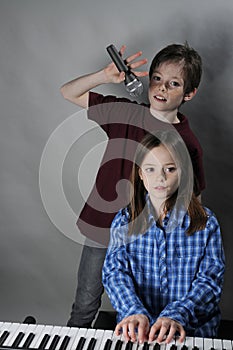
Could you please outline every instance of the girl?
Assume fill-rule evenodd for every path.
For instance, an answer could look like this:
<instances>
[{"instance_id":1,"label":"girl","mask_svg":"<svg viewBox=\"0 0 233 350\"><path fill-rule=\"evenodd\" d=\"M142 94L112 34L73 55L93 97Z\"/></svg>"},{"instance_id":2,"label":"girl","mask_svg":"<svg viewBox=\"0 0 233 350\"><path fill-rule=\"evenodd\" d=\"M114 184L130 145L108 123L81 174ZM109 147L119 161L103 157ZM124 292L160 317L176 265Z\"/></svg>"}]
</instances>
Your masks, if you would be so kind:
<instances>
[{"instance_id":1,"label":"girl","mask_svg":"<svg viewBox=\"0 0 233 350\"><path fill-rule=\"evenodd\" d=\"M194 194L193 177L192 167L186 147L177 132L167 131L146 135L137 148L132 173L132 191L129 206L118 212L113 221L111 228L111 238L103 268L103 284L114 308L118 312L117 319L118 323L115 330L117 335L122 331L126 340L136 341L136 330L138 342L153 341L157 334L157 341L161 342L166 335L166 343L170 342L177 332L180 336L180 342L184 340L186 334L191 336L216 337L220 319L219 303L222 289L225 264L224 254L219 225L215 216L210 209L203 207Z\"/></svg>"}]
</instances>

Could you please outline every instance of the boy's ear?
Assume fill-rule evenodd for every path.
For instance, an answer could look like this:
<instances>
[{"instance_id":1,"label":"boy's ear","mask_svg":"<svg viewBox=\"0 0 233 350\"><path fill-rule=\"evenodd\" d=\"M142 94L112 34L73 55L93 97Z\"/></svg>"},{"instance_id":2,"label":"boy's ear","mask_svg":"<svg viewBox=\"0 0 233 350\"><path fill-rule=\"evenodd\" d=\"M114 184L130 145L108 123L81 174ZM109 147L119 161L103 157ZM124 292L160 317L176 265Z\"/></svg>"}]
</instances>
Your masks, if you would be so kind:
<instances>
[{"instance_id":1,"label":"boy's ear","mask_svg":"<svg viewBox=\"0 0 233 350\"><path fill-rule=\"evenodd\" d=\"M184 101L186 101L186 102L191 100L196 94L197 92L197 88L196 88L191 92L189 93L184 95Z\"/></svg>"}]
</instances>

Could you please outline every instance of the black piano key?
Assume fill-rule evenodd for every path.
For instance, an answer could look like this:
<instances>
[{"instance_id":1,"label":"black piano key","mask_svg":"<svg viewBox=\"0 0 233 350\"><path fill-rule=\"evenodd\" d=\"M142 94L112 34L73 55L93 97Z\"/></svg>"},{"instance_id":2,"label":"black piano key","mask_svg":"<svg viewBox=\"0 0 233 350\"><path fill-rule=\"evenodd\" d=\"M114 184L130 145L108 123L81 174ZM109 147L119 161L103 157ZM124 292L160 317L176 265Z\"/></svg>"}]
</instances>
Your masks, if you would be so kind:
<instances>
[{"instance_id":1,"label":"black piano key","mask_svg":"<svg viewBox=\"0 0 233 350\"><path fill-rule=\"evenodd\" d=\"M119 339L118 339L115 346L114 350L121 350L122 346L123 346L123 341Z\"/></svg>"},{"instance_id":2,"label":"black piano key","mask_svg":"<svg viewBox=\"0 0 233 350\"><path fill-rule=\"evenodd\" d=\"M25 335L25 333L21 332L19 332L12 345L13 348L17 348L20 343Z\"/></svg>"},{"instance_id":3,"label":"black piano key","mask_svg":"<svg viewBox=\"0 0 233 350\"><path fill-rule=\"evenodd\" d=\"M144 342L142 350L149 350L149 346L148 342Z\"/></svg>"},{"instance_id":4,"label":"black piano key","mask_svg":"<svg viewBox=\"0 0 233 350\"><path fill-rule=\"evenodd\" d=\"M107 340L104 346L104 350L110 350L112 345L112 340L111 339L107 339Z\"/></svg>"},{"instance_id":5,"label":"black piano key","mask_svg":"<svg viewBox=\"0 0 233 350\"><path fill-rule=\"evenodd\" d=\"M199 350L199 349L196 345L191 349L194 350Z\"/></svg>"},{"instance_id":6,"label":"black piano key","mask_svg":"<svg viewBox=\"0 0 233 350\"><path fill-rule=\"evenodd\" d=\"M84 337L81 337L79 340L78 344L76 348L76 350L82 350L86 340Z\"/></svg>"},{"instance_id":7,"label":"black piano key","mask_svg":"<svg viewBox=\"0 0 233 350\"><path fill-rule=\"evenodd\" d=\"M171 350L177 350L177 346L174 344L173 343L170 349Z\"/></svg>"},{"instance_id":8,"label":"black piano key","mask_svg":"<svg viewBox=\"0 0 233 350\"><path fill-rule=\"evenodd\" d=\"M134 343L130 341L129 340L126 344L125 350L132 350L133 344Z\"/></svg>"},{"instance_id":9,"label":"black piano key","mask_svg":"<svg viewBox=\"0 0 233 350\"><path fill-rule=\"evenodd\" d=\"M188 350L188 347L184 344L181 348L181 350Z\"/></svg>"},{"instance_id":10,"label":"black piano key","mask_svg":"<svg viewBox=\"0 0 233 350\"><path fill-rule=\"evenodd\" d=\"M8 336L9 336L10 332L5 330L2 334L0 338L0 346L4 343Z\"/></svg>"},{"instance_id":11,"label":"black piano key","mask_svg":"<svg viewBox=\"0 0 233 350\"><path fill-rule=\"evenodd\" d=\"M45 349L46 346L50 338L49 334L45 334L38 348L41 349Z\"/></svg>"},{"instance_id":12,"label":"black piano key","mask_svg":"<svg viewBox=\"0 0 233 350\"><path fill-rule=\"evenodd\" d=\"M97 340L95 338L91 338L91 339L88 345L87 350L94 350L95 345Z\"/></svg>"},{"instance_id":13,"label":"black piano key","mask_svg":"<svg viewBox=\"0 0 233 350\"><path fill-rule=\"evenodd\" d=\"M160 344L156 342L153 347L153 350L160 350Z\"/></svg>"},{"instance_id":14,"label":"black piano key","mask_svg":"<svg viewBox=\"0 0 233 350\"><path fill-rule=\"evenodd\" d=\"M70 339L70 337L66 335L63 340L59 348L59 350L66 350L67 347L69 343Z\"/></svg>"},{"instance_id":15,"label":"black piano key","mask_svg":"<svg viewBox=\"0 0 233 350\"><path fill-rule=\"evenodd\" d=\"M55 350L56 347L60 339L60 336L59 335L55 335L54 338L53 338L51 343L49 347L49 350Z\"/></svg>"},{"instance_id":16,"label":"black piano key","mask_svg":"<svg viewBox=\"0 0 233 350\"><path fill-rule=\"evenodd\" d=\"M29 334L24 343L23 344L22 348L29 348L30 345L35 336L35 334L33 333L29 333Z\"/></svg>"}]
</instances>

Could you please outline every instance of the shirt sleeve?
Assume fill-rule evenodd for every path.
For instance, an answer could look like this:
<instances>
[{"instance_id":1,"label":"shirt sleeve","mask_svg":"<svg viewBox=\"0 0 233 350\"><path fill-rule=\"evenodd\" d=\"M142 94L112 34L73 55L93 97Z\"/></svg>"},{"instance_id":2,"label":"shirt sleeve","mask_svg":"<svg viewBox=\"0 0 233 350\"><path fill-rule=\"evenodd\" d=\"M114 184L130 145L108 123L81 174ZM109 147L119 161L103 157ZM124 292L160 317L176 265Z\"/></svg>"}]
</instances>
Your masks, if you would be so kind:
<instances>
[{"instance_id":1,"label":"shirt sleeve","mask_svg":"<svg viewBox=\"0 0 233 350\"><path fill-rule=\"evenodd\" d=\"M200 263L199 270L192 283L189 291L186 296L177 301L172 302L167 305L160 314L159 317L167 317L175 320L182 324L185 327L190 326L194 328L199 327L215 316L215 313L218 308L222 290L225 267L225 259L220 229L219 225L215 216L213 214L207 221L205 230L208 230L208 243L203 257Z\"/></svg>"},{"instance_id":2,"label":"shirt sleeve","mask_svg":"<svg viewBox=\"0 0 233 350\"><path fill-rule=\"evenodd\" d=\"M113 307L118 312L118 322L128 316L136 314L145 314L151 323L152 317L142 303L140 299L137 295L134 286L133 278L128 260L126 248L128 233L127 235L128 228L127 221L124 213L121 210L115 217L112 223L111 230L111 235L110 242L103 267L103 271L102 275L103 279L103 284Z\"/></svg>"}]
</instances>

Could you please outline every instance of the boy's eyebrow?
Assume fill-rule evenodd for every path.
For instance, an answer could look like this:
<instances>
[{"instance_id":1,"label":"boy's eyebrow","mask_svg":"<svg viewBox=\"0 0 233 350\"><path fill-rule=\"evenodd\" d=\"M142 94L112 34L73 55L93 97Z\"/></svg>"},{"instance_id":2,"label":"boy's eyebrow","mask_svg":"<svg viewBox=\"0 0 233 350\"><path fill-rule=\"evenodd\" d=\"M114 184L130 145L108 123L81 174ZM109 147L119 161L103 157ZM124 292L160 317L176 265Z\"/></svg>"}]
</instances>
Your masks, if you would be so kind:
<instances>
[{"instance_id":1,"label":"boy's eyebrow","mask_svg":"<svg viewBox=\"0 0 233 350\"><path fill-rule=\"evenodd\" d=\"M162 75L162 73L158 72L160 71L154 70L152 74L152 77L155 73L156 74ZM173 79L175 79L180 80L178 79L183 79L182 75L181 77L173 76L175 77L170 78Z\"/></svg>"},{"instance_id":2,"label":"boy's eyebrow","mask_svg":"<svg viewBox=\"0 0 233 350\"><path fill-rule=\"evenodd\" d=\"M181 77L174 76L169 79L183 80L183 78ZM160 72L156 71L154 71L152 75L153 76L155 74L162 75Z\"/></svg>"}]
</instances>

